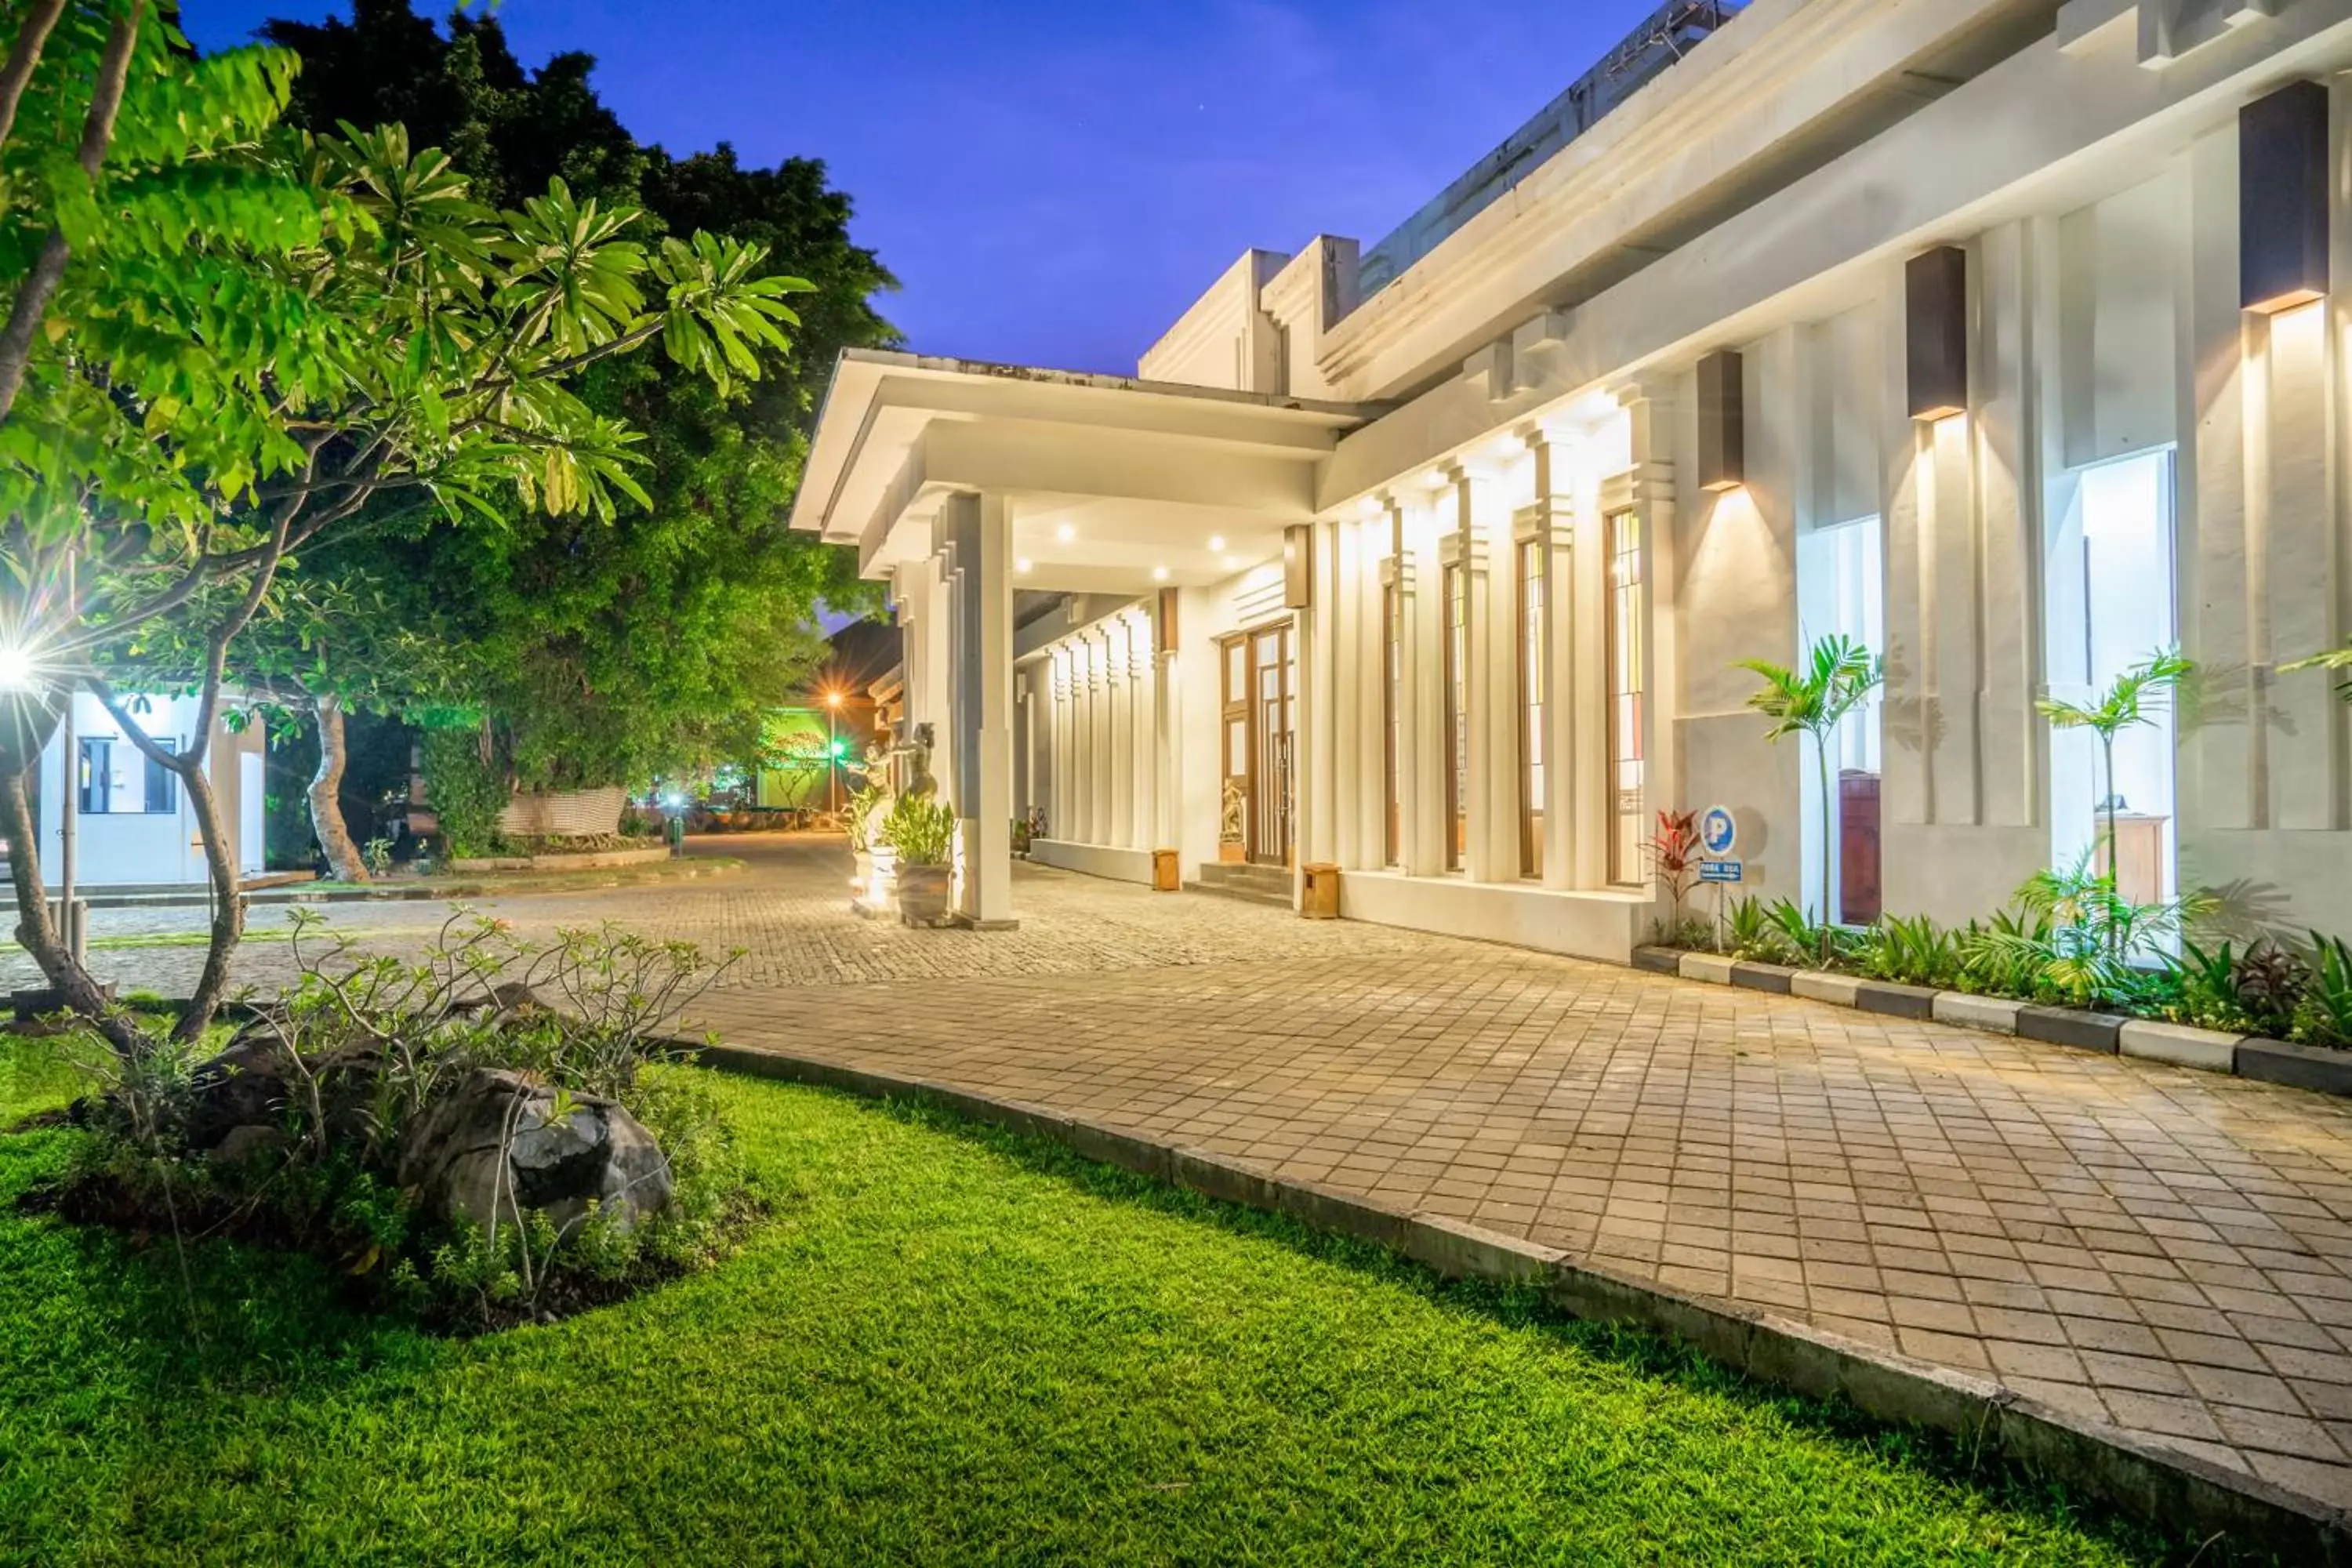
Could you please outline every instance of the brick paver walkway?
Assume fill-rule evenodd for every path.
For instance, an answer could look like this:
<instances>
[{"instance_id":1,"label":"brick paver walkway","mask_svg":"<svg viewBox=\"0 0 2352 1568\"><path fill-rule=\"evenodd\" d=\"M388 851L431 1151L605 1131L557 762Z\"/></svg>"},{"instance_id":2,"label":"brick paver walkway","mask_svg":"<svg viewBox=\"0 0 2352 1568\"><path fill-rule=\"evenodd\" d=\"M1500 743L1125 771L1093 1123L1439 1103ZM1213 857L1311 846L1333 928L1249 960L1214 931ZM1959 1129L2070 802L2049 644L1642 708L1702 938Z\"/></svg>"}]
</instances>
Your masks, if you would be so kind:
<instances>
[{"instance_id":1,"label":"brick paver walkway","mask_svg":"<svg viewBox=\"0 0 2352 1568\"><path fill-rule=\"evenodd\" d=\"M802 839L726 847L760 863L741 879L486 904L530 931L616 917L651 931L753 952L698 1012L730 1040L943 1081L1255 1162L1271 1170L1523 1235L1685 1289L1749 1303L2000 1382L2056 1405L2343 1505L2352 1490L2352 1106L2302 1091L1513 950L1356 925L1306 923L1280 910L1025 869L1016 887L1024 927L1012 933L918 932L857 921L845 912L846 857L837 845ZM415 907L389 906L334 918L403 946L431 922ZM171 988L158 966L194 965L193 952L117 955L125 982ZM252 948L250 974L263 979L283 964L283 948Z\"/></svg>"}]
</instances>

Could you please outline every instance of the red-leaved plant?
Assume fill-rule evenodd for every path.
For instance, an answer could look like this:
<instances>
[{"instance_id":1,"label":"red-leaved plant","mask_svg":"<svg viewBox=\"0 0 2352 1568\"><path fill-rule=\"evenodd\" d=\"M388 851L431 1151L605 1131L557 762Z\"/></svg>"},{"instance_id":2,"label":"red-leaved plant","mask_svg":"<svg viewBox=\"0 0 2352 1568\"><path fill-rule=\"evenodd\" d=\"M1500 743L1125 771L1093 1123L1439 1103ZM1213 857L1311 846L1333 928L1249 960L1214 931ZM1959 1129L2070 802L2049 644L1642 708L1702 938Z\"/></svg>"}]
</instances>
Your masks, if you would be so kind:
<instances>
[{"instance_id":1,"label":"red-leaved plant","mask_svg":"<svg viewBox=\"0 0 2352 1568\"><path fill-rule=\"evenodd\" d=\"M1661 808L1657 814L1657 826L1643 847L1657 876L1664 884L1672 898L1674 924L1678 929L1682 922L1684 903L1699 873L1700 846L1696 811L1675 812Z\"/></svg>"}]
</instances>

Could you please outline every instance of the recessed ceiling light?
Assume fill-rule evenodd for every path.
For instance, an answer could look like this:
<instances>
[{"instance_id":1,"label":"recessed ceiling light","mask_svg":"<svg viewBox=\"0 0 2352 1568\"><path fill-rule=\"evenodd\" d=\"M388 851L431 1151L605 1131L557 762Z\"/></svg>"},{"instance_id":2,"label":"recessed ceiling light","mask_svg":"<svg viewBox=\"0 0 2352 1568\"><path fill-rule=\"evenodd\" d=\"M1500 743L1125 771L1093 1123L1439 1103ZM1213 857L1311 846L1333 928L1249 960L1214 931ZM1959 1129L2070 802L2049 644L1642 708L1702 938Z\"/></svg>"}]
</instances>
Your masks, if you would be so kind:
<instances>
[{"instance_id":1,"label":"recessed ceiling light","mask_svg":"<svg viewBox=\"0 0 2352 1568\"><path fill-rule=\"evenodd\" d=\"M1062 542L1069 542L1076 538L1076 531L1074 525L1067 523L1063 523L1056 528L1055 538Z\"/></svg>"},{"instance_id":2,"label":"recessed ceiling light","mask_svg":"<svg viewBox=\"0 0 2352 1568\"><path fill-rule=\"evenodd\" d=\"M1223 536L1212 536L1208 542L1208 548L1213 552L1222 552L1225 548L1225 541Z\"/></svg>"},{"instance_id":3,"label":"recessed ceiling light","mask_svg":"<svg viewBox=\"0 0 2352 1568\"><path fill-rule=\"evenodd\" d=\"M1034 563L1027 558L1016 558L1015 568L1017 573L1025 574L1031 572Z\"/></svg>"},{"instance_id":4,"label":"recessed ceiling light","mask_svg":"<svg viewBox=\"0 0 2352 1568\"><path fill-rule=\"evenodd\" d=\"M1169 570L1163 565L1154 566L1152 575L1154 581L1166 581L1169 575Z\"/></svg>"}]
</instances>

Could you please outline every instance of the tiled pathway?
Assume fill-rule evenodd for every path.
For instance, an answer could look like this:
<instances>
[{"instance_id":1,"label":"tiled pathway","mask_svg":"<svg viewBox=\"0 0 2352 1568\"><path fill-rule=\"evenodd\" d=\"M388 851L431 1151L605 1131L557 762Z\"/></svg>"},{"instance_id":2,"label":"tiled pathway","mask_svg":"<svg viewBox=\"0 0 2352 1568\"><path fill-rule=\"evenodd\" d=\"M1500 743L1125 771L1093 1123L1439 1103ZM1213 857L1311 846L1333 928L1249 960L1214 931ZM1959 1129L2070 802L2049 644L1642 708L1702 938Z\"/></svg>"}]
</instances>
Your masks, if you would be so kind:
<instances>
[{"instance_id":1,"label":"tiled pathway","mask_svg":"<svg viewBox=\"0 0 2352 1568\"><path fill-rule=\"evenodd\" d=\"M1306 923L1280 910L1025 870L1016 885L1024 927L1013 933L917 932L856 921L845 911L847 858L835 842L730 841L756 865L740 879L486 904L529 931L609 919L751 953L698 1012L729 1038L1024 1100L1551 1244L1683 1289L1750 1303L1958 1369L2343 1506L2352 1500L2352 1105L2296 1090L1522 952L1357 925ZM415 905L334 915L391 948L411 944L431 921ZM193 951L112 954L126 983L166 988ZM256 980L283 966L283 944L248 949Z\"/></svg>"}]
</instances>

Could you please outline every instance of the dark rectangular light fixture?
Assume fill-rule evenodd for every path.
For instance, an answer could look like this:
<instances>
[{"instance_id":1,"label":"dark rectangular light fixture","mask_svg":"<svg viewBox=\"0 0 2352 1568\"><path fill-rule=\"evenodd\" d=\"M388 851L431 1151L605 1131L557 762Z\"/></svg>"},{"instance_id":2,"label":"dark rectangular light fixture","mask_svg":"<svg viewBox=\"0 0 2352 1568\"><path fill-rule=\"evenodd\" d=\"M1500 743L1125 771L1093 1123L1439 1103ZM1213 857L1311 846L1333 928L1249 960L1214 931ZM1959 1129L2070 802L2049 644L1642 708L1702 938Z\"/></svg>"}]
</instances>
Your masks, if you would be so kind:
<instances>
[{"instance_id":1,"label":"dark rectangular light fixture","mask_svg":"<svg viewBox=\"0 0 2352 1568\"><path fill-rule=\"evenodd\" d=\"M1735 351L1725 350L1707 354L1697 365L1698 465L1700 487L1706 490L1719 493L1738 489L1745 484L1744 390L1742 356Z\"/></svg>"},{"instance_id":2,"label":"dark rectangular light fixture","mask_svg":"<svg viewBox=\"0 0 2352 1568\"><path fill-rule=\"evenodd\" d=\"M1313 603L1314 530L1311 524L1286 525L1284 531L1285 607L1294 609L1310 608Z\"/></svg>"},{"instance_id":3,"label":"dark rectangular light fixture","mask_svg":"<svg viewBox=\"0 0 2352 1568\"><path fill-rule=\"evenodd\" d=\"M2322 83L2298 80L2243 107L2240 113L2241 300L2244 310L2269 314L2318 300L2327 292L2329 266L2329 202L2328 190L2329 91Z\"/></svg>"},{"instance_id":4,"label":"dark rectangular light fixture","mask_svg":"<svg viewBox=\"0 0 2352 1568\"><path fill-rule=\"evenodd\" d=\"M1907 406L1913 419L1935 420L1966 412L1968 405L1968 345L1967 258L1964 249L1943 246L1913 258L1906 266L1906 310Z\"/></svg>"},{"instance_id":5,"label":"dark rectangular light fixture","mask_svg":"<svg viewBox=\"0 0 2352 1568\"><path fill-rule=\"evenodd\" d=\"M1156 653L1163 656L1177 653L1179 643L1179 607L1181 601L1181 591L1175 588L1163 588L1159 591L1156 609L1153 618Z\"/></svg>"}]
</instances>

